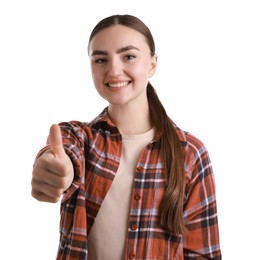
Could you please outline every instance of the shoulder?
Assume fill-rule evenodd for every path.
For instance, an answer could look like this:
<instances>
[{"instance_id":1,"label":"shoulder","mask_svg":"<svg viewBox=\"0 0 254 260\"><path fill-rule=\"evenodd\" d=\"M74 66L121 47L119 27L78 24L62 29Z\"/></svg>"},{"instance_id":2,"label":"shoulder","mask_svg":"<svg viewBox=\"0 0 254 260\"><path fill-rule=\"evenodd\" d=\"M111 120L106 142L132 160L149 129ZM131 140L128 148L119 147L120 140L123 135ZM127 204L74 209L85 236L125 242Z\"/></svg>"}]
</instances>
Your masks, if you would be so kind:
<instances>
[{"instance_id":1,"label":"shoulder","mask_svg":"<svg viewBox=\"0 0 254 260\"><path fill-rule=\"evenodd\" d=\"M89 122L83 122L75 120L74 120L67 122L62 122L58 124L61 128L62 132L65 136L70 134L84 140L84 138L88 137L88 138L98 134L98 135L106 137L106 136L119 135L119 131L118 130L111 121L109 117L107 112L107 108L105 108L99 115Z\"/></svg>"},{"instance_id":2,"label":"shoulder","mask_svg":"<svg viewBox=\"0 0 254 260\"><path fill-rule=\"evenodd\" d=\"M183 130L177 126L176 127L176 132L178 136L180 143L181 141L182 147L186 150L193 151L194 153L198 152L202 152L202 150L206 150L205 145L202 140L201 140L196 136L189 132L185 130Z\"/></svg>"},{"instance_id":3,"label":"shoulder","mask_svg":"<svg viewBox=\"0 0 254 260\"><path fill-rule=\"evenodd\" d=\"M184 158L185 171L186 171L187 178L190 181L197 178L200 179L204 178L205 176L210 174L213 172L211 163L208 151L204 143L204 142L194 135L177 127L177 133L183 150Z\"/></svg>"}]
</instances>

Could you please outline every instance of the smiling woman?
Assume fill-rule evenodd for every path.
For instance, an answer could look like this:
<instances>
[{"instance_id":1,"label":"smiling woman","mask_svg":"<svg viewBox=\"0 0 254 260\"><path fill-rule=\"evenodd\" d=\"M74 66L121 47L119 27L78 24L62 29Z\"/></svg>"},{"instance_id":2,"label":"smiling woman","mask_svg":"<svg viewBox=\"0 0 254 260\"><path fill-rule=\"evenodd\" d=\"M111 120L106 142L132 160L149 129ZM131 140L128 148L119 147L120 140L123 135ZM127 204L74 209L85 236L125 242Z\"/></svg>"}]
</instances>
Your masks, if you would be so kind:
<instances>
[{"instance_id":1,"label":"smiling woman","mask_svg":"<svg viewBox=\"0 0 254 260\"><path fill-rule=\"evenodd\" d=\"M40 201L55 202L61 197L60 242L56 259L109 259L113 260L126 259L183 259L204 258L221 259L214 176L209 156L205 146L198 138L176 126L168 116L154 89L149 80L156 73L157 59L153 37L148 27L139 19L131 15L113 15L101 20L95 27L90 36L88 47L92 76L97 91L109 104L95 119L88 123L76 121L64 122L51 126L47 145L39 151L34 164L32 182L32 196Z\"/></svg>"},{"instance_id":2,"label":"smiling woman","mask_svg":"<svg viewBox=\"0 0 254 260\"><path fill-rule=\"evenodd\" d=\"M141 33L131 28L121 25L115 25L104 29L96 34L91 40L88 48L91 61L91 69L96 89L101 96L110 103L109 109L111 110L115 105L121 105L121 109L130 109L134 112L138 111L141 104L145 106L143 111L148 111L148 104L145 98L146 96L146 87L148 83L148 79L155 73L157 62L157 55L150 55L150 50L144 37ZM139 120L145 119L141 112ZM149 124L147 131L151 127ZM106 86L110 88L105 88Z\"/></svg>"}]
</instances>

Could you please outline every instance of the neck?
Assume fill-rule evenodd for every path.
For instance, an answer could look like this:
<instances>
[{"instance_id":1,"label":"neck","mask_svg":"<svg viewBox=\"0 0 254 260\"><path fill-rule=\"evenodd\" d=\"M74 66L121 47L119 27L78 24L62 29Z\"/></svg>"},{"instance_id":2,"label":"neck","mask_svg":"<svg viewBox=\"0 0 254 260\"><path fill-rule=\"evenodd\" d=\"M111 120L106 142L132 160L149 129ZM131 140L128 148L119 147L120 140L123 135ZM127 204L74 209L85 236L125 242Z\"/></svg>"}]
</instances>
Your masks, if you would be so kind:
<instances>
[{"instance_id":1,"label":"neck","mask_svg":"<svg viewBox=\"0 0 254 260\"><path fill-rule=\"evenodd\" d=\"M112 121L117 127L122 134L130 135L141 134L142 134L148 131L152 128L152 124L150 119L149 106L147 100L142 104L132 104L118 105L114 105L110 104L108 109L109 115Z\"/></svg>"}]
</instances>

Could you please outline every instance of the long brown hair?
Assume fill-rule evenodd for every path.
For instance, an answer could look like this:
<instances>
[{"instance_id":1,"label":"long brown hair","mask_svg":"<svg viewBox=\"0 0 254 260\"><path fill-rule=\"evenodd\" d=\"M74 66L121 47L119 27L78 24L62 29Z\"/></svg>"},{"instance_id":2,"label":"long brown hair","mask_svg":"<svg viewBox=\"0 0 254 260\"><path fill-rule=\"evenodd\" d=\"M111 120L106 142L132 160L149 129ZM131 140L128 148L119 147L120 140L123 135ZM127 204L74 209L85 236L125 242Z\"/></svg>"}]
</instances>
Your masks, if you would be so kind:
<instances>
[{"instance_id":1,"label":"long brown hair","mask_svg":"<svg viewBox=\"0 0 254 260\"><path fill-rule=\"evenodd\" d=\"M183 218L183 210L185 185L184 162L181 146L177 135L175 126L171 119L168 116L153 87L149 81L147 88L147 94L151 119L157 132L161 135L161 155L165 170L165 177L167 184L160 206L160 211L161 225L171 233L177 235L186 233L186 227ZM135 30L144 35L150 50L151 56L155 56L155 45L152 34L147 26L137 17L130 15L112 15L102 20L96 25L92 31L89 39L89 43L98 32L113 25L117 25L118 24L126 26Z\"/></svg>"}]
</instances>

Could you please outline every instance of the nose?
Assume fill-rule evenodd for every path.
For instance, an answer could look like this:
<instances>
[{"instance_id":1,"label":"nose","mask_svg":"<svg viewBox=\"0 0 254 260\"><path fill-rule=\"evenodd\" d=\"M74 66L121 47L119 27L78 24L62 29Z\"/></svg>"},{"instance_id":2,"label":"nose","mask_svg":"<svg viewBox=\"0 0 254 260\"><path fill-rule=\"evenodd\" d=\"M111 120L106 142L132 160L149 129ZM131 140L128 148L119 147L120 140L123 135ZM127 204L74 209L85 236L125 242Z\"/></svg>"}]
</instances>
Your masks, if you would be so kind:
<instances>
[{"instance_id":1,"label":"nose","mask_svg":"<svg viewBox=\"0 0 254 260\"><path fill-rule=\"evenodd\" d=\"M116 77L122 74L123 72L123 67L121 61L119 59L115 58L116 59L112 59L108 64L108 76L112 77Z\"/></svg>"}]
</instances>

